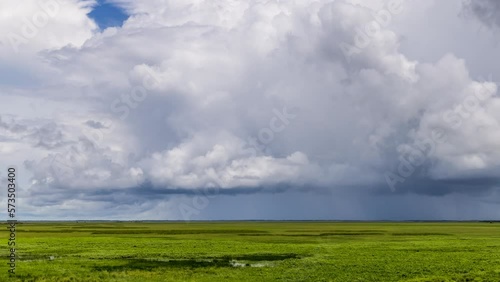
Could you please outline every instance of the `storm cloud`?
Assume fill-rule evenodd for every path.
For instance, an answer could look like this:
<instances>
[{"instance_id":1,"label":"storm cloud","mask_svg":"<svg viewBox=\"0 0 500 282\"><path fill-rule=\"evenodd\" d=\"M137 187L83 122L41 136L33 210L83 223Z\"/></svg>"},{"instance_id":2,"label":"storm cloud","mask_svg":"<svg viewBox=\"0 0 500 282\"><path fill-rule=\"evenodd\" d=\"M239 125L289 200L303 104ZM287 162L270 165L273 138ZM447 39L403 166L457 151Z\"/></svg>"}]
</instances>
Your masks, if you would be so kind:
<instances>
[{"instance_id":1,"label":"storm cloud","mask_svg":"<svg viewBox=\"0 0 500 282\"><path fill-rule=\"evenodd\" d=\"M493 40L498 19L496 1L379 1L275 1L195 0L109 1L129 14L123 25L100 30L88 15L96 5L95 1L56 0L43 2L27 1L20 10L16 1L4 1L0 9L12 11L12 17L1 16L0 72L9 74L13 79L1 83L0 142L1 166L17 165L22 171L23 196L26 217L77 218L189 219L260 218L383 219L484 218L499 215L489 208L453 214L449 213L450 203L455 198L473 207L482 207L488 198L496 202L500 164L500 101L496 82L500 69L489 65L498 58L498 49ZM474 29L463 31L463 40L440 37L458 31L460 25L473 26L482 21L492 28L477 34ZM264 205L259 212L251 213L246 201L258 201ZM423 27L427 19L444 23L429 30ZM421 203L436 207L435 217ZM400 212L403 203L413 212ZM462 17L463 11L472 12L474 17ZM488 49L476 47L473 37Z\"/></svg>"}]
</instances>

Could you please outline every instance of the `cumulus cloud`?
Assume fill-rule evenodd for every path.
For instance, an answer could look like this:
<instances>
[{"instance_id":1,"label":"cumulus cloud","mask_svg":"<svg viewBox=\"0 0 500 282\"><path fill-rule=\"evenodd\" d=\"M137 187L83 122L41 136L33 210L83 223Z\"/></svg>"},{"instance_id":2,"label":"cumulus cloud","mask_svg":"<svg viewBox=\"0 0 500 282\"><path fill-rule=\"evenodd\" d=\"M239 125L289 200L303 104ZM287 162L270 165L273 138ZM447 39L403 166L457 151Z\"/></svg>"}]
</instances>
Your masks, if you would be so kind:
<instances>
[{"instance_id":1,"label":"cumulus cloud","mask_svg":"<svg viewBox=\"0 0 500 282\"><path fill-rule=\"evenodd\" d=\"M445 195L495 189L494 181L500 153L497 84L479 80L468 70L467 61L450 52L433 61L420 61L405 54L400 47L403 38L391 29L391 25L404 23L407 1L237 1L229 0L207 1L111 1L125 9L132 16L119 28L109 28L101 32L87 16L94 1L69 1L60 4L59 10L28 44L20 44L18 49L32 61L16 56L3 58L22 69L21 77L30 79L30 84L1 84L2 95L16 101L12 107L2 106L2 113L13 118L0 120L1 151L24 151L7 159L12 162L21 162L30 172L28 188L31 205L59 207L90 204L98 195L111 204L114 194L123 204L136 199L147 214L168 202L171 194L190 194L199 189L216 187L226 194L265 193L269 191L345 191L382 194L391 192L386 181L388 172L398 193L418 193L424 195ZM20 10L13 1L7 1L4 8L18 13L14 22L4 17L6 32L22 32L23 19L44 10L37 2ZM166 195L165 203L147 204L150 199L138 193ZM428 143L437 132L445 137L439 142ZM48 200L51 191L58 191L58 197ZM412 172L400 170L409 163ZM12 48L5 37L3 48ZM459 186L456 179L465 179Z\"/></svg>"},{"instance_id":2,"label":"cumulus cloud","mask_svg":"<svg viewBox=\"0 0 500 282\"><path fill-rule=\"evenodd\" d=\"M96 1L58 0L52 0L40 1L30 0L22 3L23 4L13 1L3 1L0 5L0 9L4 12L0 18L1 33L0 40L3 52L7 50L12 50L16 52L28 52L58 49L67 46L79 47L88 39L92 36L97 27L95 23L87 17L87 15Z\"/></svg>"}]
</instances>

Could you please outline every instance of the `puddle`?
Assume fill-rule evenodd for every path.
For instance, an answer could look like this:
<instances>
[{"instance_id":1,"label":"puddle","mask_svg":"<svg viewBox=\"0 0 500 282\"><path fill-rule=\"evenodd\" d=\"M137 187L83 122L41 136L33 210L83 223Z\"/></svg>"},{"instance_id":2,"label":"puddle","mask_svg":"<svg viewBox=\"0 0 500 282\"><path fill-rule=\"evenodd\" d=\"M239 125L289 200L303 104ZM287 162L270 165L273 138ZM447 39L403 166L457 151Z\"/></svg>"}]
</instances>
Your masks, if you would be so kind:
<instances>
[{"instance_id":1,"label":"puddle","mask_svg":"<svg viewBox=\"0 0 500 282\"><path fill-rule=\"evenodd\" d=\"M273 267L274 265L274 263L270 261L263 261L259 262L251 261L243 261L232 260L230 263L232 267Z\"/></svg>"}]
</instances>

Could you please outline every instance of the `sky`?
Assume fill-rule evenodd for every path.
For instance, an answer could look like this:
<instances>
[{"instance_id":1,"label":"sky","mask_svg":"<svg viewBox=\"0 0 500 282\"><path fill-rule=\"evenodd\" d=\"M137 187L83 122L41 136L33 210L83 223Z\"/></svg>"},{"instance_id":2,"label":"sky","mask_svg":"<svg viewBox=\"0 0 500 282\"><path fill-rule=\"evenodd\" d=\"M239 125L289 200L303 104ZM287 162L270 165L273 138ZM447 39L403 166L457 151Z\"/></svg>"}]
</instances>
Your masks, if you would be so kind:
<instances>
[{"instance_id":1,"label":"sky","mask_svg":"<svg viewBox=\"0 0 500 282\"><path fill-rule=\"evenodd\" d=\"M118 6L113 4L112 2L106 1L97 1L97 3L92 7L92 11L87 15L94 20L101 30L111 27L121 27L123 23L128 17L128 16L124 10Z\"/></svg>"},{"instance_id":2,"label":"sky","mask_svg":"<svg viewBox=\"0 0 500 282\"><path fill-rule=\"evenodd\" d=\"M487 220L500 218L500 100L498 86L500 79L500 3L495 0L418 0L286 0L155 0L143 1L121 0L65 0L23 1L5 0L0 2L0 179L6 187L8 167L17 167L18 218L22 220L237 220L254 219L281 220ZM7 205L6 193L0 193L0 203Z\"/></svg>"}]
</instances>

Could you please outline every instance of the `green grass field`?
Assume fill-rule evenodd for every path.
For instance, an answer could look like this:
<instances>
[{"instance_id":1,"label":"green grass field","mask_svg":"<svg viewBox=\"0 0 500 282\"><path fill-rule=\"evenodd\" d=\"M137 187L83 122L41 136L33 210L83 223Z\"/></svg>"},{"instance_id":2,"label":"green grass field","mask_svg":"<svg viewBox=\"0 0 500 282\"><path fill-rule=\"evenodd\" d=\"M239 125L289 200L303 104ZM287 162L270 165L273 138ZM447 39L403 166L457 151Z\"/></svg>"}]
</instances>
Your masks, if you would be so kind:
<instances>
[{"instance_id":1,"label":"green grass field","mask_svg":"<svg viewBox=\"0 0 500 282\"><path fill-rule=\"evenodd\" d=\"M69 222L65 223L22 223L17 225L17 258L16 276L9 278L6 258L0 276L0 281L218 281L435 281L500 281L500 223L356 223L334 222L262 222L120 223L84 223ZM3 256L8 257L7 228L3 228L1 233L4 243L2 247Z\"/></svg>"}]
</instances>

